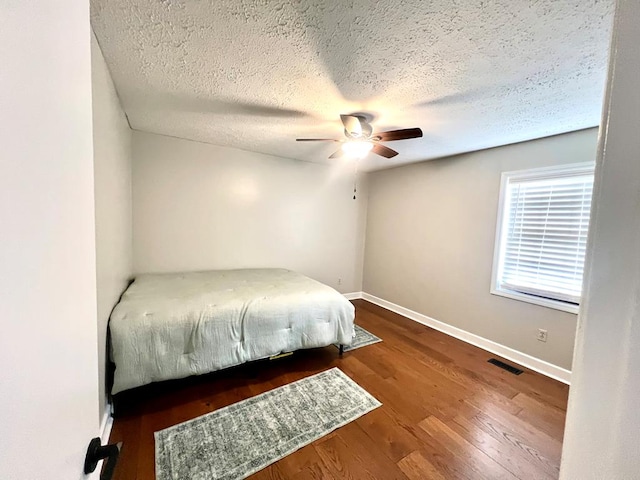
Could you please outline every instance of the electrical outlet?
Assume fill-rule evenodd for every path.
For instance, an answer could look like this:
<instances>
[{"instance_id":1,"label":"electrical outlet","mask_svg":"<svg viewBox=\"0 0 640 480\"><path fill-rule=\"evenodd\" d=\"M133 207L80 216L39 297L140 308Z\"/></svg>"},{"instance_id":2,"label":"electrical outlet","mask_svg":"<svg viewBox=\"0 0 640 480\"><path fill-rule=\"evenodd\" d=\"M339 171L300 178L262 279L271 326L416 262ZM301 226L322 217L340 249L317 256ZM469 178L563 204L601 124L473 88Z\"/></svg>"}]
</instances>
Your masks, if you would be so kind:
<instances>
[{"instance_id":1,"label":"electrical outlet","mask_svg":"<svg viewBox=\"0 0 640 480\"><path fill-rule=\"evenodd\" d=\"M342 279L340 278L338 278L338 285L342 285Z\"/></svg>"},{"instance_id":2,"label":"electrical outlet","mask_svg":"<svg viewBox=\"0 0 640 480\"><path fill-rule=\"evenodd\" d=\"M545 342L547 341L547 337L548 331L544 329L538 329L537 338L538 341Z\"/></svg>"}]
</instances>

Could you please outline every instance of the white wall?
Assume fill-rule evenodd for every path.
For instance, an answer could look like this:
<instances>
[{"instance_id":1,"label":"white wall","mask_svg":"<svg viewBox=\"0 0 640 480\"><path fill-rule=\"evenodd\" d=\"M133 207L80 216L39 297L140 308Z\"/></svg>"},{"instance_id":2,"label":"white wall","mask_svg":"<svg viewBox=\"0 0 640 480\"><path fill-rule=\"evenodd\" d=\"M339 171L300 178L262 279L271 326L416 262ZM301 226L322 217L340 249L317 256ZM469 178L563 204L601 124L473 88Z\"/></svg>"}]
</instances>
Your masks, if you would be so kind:
<instances>
[{"instance_id":1,"label":"white wall","mask_svg":"<svg viewBox=\"0 0 640 480\"><path fill-rule=\"evenodd\" d=\"M95 251L89 3L68 0L47 2L28 0L3 0L0 5L0 343L0 477L4 480L47 479L80 479L85 454L90 439L98 435L98 385L96 309L96 264Z\"/></svg>"},{"instance_id":2,"label":"white wall","mask_svg":"<svg viewBox=\"0 0 640 480\"><path fill-rule=\"evenodd\" d=\"M501 172L576 162L595 161L597 129L583 131L381 171L370 174L368 214L364 274L364 291L378 297L566 369L570 370L576 325L576 315L490 294L491 277ZM537 328L548 329L548 340L545 344L536 340Z\"/></svg>"},{"instance_id":3,"label":"white wall","mask_svg":"<svg viewBox=\"0 0 640 480\"><path fill-rule=\"evenodd\" d=\"M362 174L357 199L353 200L353 169L350 163L337 162L332 166L302 162L229 148L134 131L133 150L134 271L147 272L260 267L280 267L295 270L332 286L342 292L361 291L362 262L366 207L366 177Z\"/></svg>"},{"instance_id":4,"label":"white wall","mask_svg":"<svg viewBox=\"0 0 640 480\"><path fill-rule=\"evenodd\" d=\"M637 52L640 41L640 3L635 0L620 0L617 7L606 97L603 114L603 129L600 140L590 238L587 253L586 300L579 317L573 378L570 394L560 478L568 480L637 479L640 474L640 409L638 403L640 399L640 93L638 86L640 75L640 57Z\"/></svg>"},{"instance_id":5,"label":"white wall","mask_svg":"<svg viewBox=\"0 0 640 480\"><path fill-rule=\"evenodd\" d=\"M98 323L98 349L100 401L99 410L100 420L103 421L106 405L105 375L107 362L106 349L106 336L108 320L111 312L128 283L132 273L132 251L131 130L121 106L109 72L96 38L92 35L91 49L92 59L93 136L94 152L96 239L97 301Z\"/></svg>"}]
</instances>

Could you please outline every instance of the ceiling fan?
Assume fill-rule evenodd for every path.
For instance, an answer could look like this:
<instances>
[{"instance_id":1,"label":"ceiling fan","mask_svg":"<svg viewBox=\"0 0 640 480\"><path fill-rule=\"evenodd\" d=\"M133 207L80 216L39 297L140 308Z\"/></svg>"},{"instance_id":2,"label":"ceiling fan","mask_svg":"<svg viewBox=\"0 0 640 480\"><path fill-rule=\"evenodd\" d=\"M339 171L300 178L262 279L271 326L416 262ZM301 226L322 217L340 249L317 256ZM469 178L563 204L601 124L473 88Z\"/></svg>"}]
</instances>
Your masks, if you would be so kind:
<instances>
[{"instance_id":1,"label":"ceiling fan","mask_svg":"<svg viewBox=\"0 0 640 480\"><path fill-rule=\"evenodd\" d=\"M362 158L370 151L386 158L391 158L399 154L398 152L379 143L382 142L418 138L423 136L421 128L412 128L395 130L373 134L372 126L368 123L366 117L359 115L340 115L344 128L344 133L347 140L327 139L320 139L298 138L297 141L330 141L342 143L341 148L332 154L329 158L338 158L346 154L351 157Z\"/></svg>"}]
</instances>

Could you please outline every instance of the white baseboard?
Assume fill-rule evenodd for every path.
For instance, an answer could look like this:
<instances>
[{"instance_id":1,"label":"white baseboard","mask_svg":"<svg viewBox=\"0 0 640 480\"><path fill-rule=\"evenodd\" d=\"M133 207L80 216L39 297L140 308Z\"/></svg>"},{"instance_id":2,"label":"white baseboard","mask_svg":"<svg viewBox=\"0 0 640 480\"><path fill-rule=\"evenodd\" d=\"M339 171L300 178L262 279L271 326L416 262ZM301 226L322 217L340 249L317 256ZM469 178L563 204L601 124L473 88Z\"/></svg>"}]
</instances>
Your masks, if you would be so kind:
<instances>
[{"instance_id":1,"label":"white baseboard","mask_svg":"<svg viewBox=\"0 0 640 480\"><path fill-rule=\"evenodd\" d=\"M360 292L360 297L355 296L349 299L361 298L386 309L451 336L512 361L520 365L566 384L570 384L571 376L571 371L565 369L545 361L500 344L424 315L401 306L364 292Z\"/></svg>"},{"instance_id":2,"label":"white baseboard","mask_svg":"<svg viewBox=\"0 0 640 480\"><path fill-rule=\"evenodd\" d=\"M107 402L104 415L101 423L100 430L101 444L105 446L108 442L111 431L113 424L113 418L112 413L113 411L111 403Z\"/></svg>"},{"instance_id":3,"label":"white baseboard","mask_svg":"<svg viewBox=\"0 0 640 480\"><path fill-rule=\"evenodd\" d=\"M343 296L348 300L361 299L363 294L363 292L352 292L350 293L343 293Z\"/></svg>"}]
</instances>

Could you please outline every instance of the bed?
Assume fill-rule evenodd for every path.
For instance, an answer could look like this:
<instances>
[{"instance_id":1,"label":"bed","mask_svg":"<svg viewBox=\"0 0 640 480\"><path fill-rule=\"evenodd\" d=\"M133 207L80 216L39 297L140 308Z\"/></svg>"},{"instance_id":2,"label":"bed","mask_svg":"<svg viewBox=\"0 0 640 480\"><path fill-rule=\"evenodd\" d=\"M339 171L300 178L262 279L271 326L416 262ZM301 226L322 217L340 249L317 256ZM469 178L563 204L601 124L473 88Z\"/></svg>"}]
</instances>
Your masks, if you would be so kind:
<instances>
[{"instance_id":1,"label":"bed","mask_svg":"<svg viewBox=\"0 0 640 480\"><path fill-rule=\"evenodd\" d=\"M295 350L327 346L334 343L350 346L353 336L354 306L333 288L292 271L283 269L245 269L167 274L146 274L138 276L125 292L112 312L109 325L111 338L111 358L115 366L112 394L154 382L201 374Z\"/></svg>"}]
</instances>

